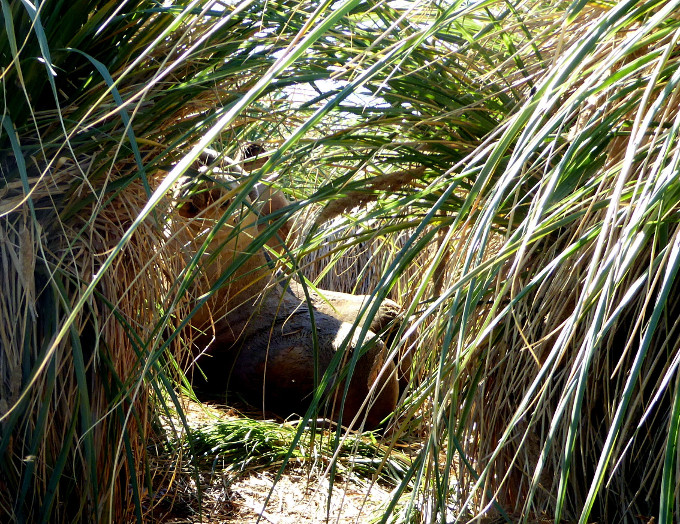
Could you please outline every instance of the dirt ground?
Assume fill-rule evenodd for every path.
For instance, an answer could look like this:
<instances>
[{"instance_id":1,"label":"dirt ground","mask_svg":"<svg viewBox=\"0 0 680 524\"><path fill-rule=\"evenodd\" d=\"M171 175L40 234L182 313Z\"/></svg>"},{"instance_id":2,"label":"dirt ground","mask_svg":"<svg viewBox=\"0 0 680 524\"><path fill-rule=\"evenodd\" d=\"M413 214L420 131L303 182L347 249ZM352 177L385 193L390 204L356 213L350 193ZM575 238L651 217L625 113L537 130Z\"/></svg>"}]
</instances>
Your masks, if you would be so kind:
<instances>
[{"instance_id":1,"label":"dirt ground","mask_svg":"<svg viewBox=\"0 0 680 524\"><path fill-rule=\"evenodd\" d=\"M357 483L349 482L334 487L329 505L327 479L308 478L304 471L288 473L281 478L273 491L274 475L268 472L253 474L233 484L230 489L232 514L223 520L217 520L213 522L259 522L277 524L318 523L332 522L341 523L360 523L373 521L382 515L381 509L390 501L389 494L375 484L370 489ZM263 506L269 496L268 505Z\"/></svg>"},{"instance_id":2,"label":"dirt ground","mask_svg":"<svg viewBox=\"0 0 680 524\"><path fill-rule=\"evenodd\" d=\"M289 466L279 480L275 483L277 468L260 471L248 471L236 477L232 474L204 471L197 475L185 472L161 481L161 485L171 482L172 488L166 492L159 490L150 521L168 524L221 523L304 524L321 523L369 523L379 520L392 499L392 493L382 485L368 482L364 479L336 477L329 501L329 482L327 473L322 467L307 463L302 466L294 464ZM185 408L190 424L199 423L215 416L232 415L228 411L191 403ZM201 500L198 494L197 481L201 484Z\"/></svg>"},{"instance_id":3,"label":"dirt ground","mask_svg":"<svg viewBox=\"0 0 680 524\"><path fill-rule=\"evenodd\" d=\"M201 474L202 500L198 500L195 480L177 482L173 494L168 493L157 507L151 521L169 524L224 523L304 524L321 523L366 523L378 520L391 500L391 493L377 484L370 485L356 480L338 480L335 484L329 501L329 482L325 476L309 474L307 468L293 467L288 469L274 486L276 471L252 472L230 482L225 476Z\"/></svg>"}]
</instances>

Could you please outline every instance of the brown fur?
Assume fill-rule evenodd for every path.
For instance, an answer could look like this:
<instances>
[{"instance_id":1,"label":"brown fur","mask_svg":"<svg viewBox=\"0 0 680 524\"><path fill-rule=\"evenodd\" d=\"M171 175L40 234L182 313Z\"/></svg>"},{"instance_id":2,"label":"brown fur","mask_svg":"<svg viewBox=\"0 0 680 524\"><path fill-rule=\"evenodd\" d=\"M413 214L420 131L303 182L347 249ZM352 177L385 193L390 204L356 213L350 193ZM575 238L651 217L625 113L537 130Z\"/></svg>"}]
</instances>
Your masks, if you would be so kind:
<instances>
[{"instance_id":1,"label":"brown fur","mask_svg":"<svg viewBox=\"0 0 680 524\"><path fill-rule=\"evenodd\" d=\"M261 233L269 227L278 217L263 221L262 219L274 214L290 205L290 203L286 198L281 190L273 188L269 185L260 182L256 186L258 197L256 203L256 208L260 217L258 231ZM284 222L275 235L270 238L267 242L269 246L280 254L284 253L283 244L290 245L294 240L295 236L293 228L293 221L289 219Z\"/></svg>"},{"instance_id":2,"label":"brown fur","mask_svg":"<svg viewBox=\"0 0 680 524\"><path fill-rule=\"evenodd\" d=\"M364 307L368 304L373 307L371 295L354 295L340 292L325 290L319 290L320 294L308 288L308 292L314 309L335 317L345 322L354 323ZM380 336L383 341L388 345L392 342L399 328L398 320L401 315L401 309L396 302L386 298L380 304L376 313L371 320L369 329ZM412 362L411 352L407 347L399 356L396 365L398 369L399 391L405 390L408 385ZM289 286L290 291L301 301L307 301L302 285L294 281L290 281ZM363 321L358 325L363 328Z\"/></svg>"},{"instance_id":3,"label":"brown fur","mask_svg":"<svg viewBox=\"0 0 680 524\"><path fill-rule=\"evenodd\" d=\"M192 326L203 333L196 338L197 353L201 353L199 364L206 376L208 389L224 391L228 388L240 393L252 403L285 415L304 412L314 392L314 371L315 363L310 314L306 305L291 292L271 283L271 271L267 265L263 252L259 251L249 258L228 281L192 319ZM394 363L385 361L385 348L380 339L369 331L368 339L374 343L358 359L351 381L341 420L346 426L359 414L359 420L365 416L367 427L373 428L396 408L398 389ZM235 257L247 248L255 232L257 217L244 207L242 215L229 220L215 235L208 247L202 269L209 282L216 282ZM315 307L314 317L318 342L318 378L326 371L353 326L344 319ZM186 229L194 239L194 245L197 249L205 235L204 230L225 211L226 203L218 189L191 197L182 214L187 220ZM348 363L358 348L357 334L351 338L342 360ZM331 385L341 393L344 385L335 375ZM332 418L339 418L339 400L330 412ZM361 404L372 397L367 411Z\"/></svg>"},{"instance_id":4,"label":"brown fur","mask_svg":"<svg viewBox=\"0 0 680 524\"><path fill-rule=\"evenodd\" d=\"M266 230L274 220L261 220L289 206L289 202L282 191L264 182L260 182L254 187L258 195L254 203L260 218L259 225L259 232ZM269 155L261 144L253 143L244 147L241 155L243 159L243 170L249 173L261 167L268 159ZM289 246L295 237L292 220L286 220L278 230L276 235L271 237L266 243L281 255L284 251L284 244Z\"/></svg>"},{"instance_id":5,"label":"brown fur","mask_svg":"<svg viewBox=\"0 0 680 524\"><path fill-rule=\"evenodd\" d=\"M365 303L371 298L367 295L354 295L326 290L320 290L323 296L310 291L312 305L317 310L349 323L354 323ZM263 232L274 220L264 221L261 220L290 205L283 192L267 184L261 182L256 185L259 218L259 233ZM396 321L400 313L400 308L394 301L387 299L382 302L369 327L370 330L380 335L383 340L389 343L399 328ZM244 171L250 172L261 167L270 156L261 144L252 143L244 147L241 153ZM284 251L284 246L295 242L297 233L292 220L287 220L280 228L276 234L267 241L267 245L282 255ZM409 347L402 351L397 360L400 392L406 388L410 379L411 363L411 352ZM302 286L292 280L289 284L290 291L301 301L306 301Z\"/></svg>"}]
</instances>

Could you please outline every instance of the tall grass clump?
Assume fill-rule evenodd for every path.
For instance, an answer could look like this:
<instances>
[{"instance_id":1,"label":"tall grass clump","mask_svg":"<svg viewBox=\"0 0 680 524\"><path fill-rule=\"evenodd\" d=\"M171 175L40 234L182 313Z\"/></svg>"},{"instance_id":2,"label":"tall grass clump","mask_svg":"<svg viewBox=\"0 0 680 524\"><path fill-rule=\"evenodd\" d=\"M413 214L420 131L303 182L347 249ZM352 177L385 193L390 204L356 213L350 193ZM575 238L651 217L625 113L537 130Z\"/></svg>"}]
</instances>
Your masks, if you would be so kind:
<instances>
[{"instance_id":1,"label":"tall grass clump","mask_svg":"<svg viewBox=\"0 0 680 524\"><path fill-rule=\"evenodd\" d=\"M465 520L479 513L495 513L510 521L542 518L588 521L632 521L639 516L670 522L677 518L677 383L676 302L678 181L678 17L675 3L623 2L612 5L562 4L528 11L498 10L486 14L494 19L460 53L506 45L505 61L491 60L486 78L497 80L507 70L508 90L522 89L515 109L445 174L422 187L438 196L419 223L421 235L430 227L447 235L424 275L432 280L439 261L446 261L445 281L440 293L428 302L415 323L430 322L420 344L422 382L410 401L422 411L429 433L414 471L424 488L413 499L412 510L427 520ZM406 246L399 257L410 257L416 248Z\"/></svg>"},{"instance_id":2,"label":"tall grass clump","mask_svg":"<svg viewBox=\"0 0 680 524\"><path fill-rule=\"evenodd\" d=\"M421 485L411 495L410 518L444 521L465 520L479 514L497 514L507 520L632 521L640 517L672 523L678 516L677 469L677 383L676 302L678 181L678 6L675 2L566 3L437 5L433 11L417 10L413 45L399 65L374 74L366 84L374 97L360 110L372 115L313 142L323 148L313 162L338 174L313 193L329 198L315 218L317 224L333 219L332 231L348 231L327 258L371 237L409 230L410 236L377 279L377 295L390 293L404 271L415 275L398 295L409 312L418 338L410 397L400 413L420 421L424 447L411 471Z\"/></svg>"},{"instance_id":3,"label":"tall grass clump","mask_svg":"<svg viewBox=\"0 0 680 524\"><path fill-rule=\"evenodd\" d=\"M1 519L20 521L105 521L144 520L153 516L153 480L147 465L147 444L159 435L154 424L158 412L181 407L176 395L177 363L189 359L177 329L207 289L200 288L195 253L185 252L173 227L173 209L168 188L187 170L211 141L230 154L237 150L258 121L266 131L275 113L252 101L282 98L289 65L353 6L351 1L333 10L299 2L292 11L282 3L243 2L228 6L217 1L45 2L38 3L2 1L4 31L0 36L3 104L0 143L2 177L0 188L2 298L0 331ZM310 70L308 79L326 75ZM320 26L307 35L311 22Z\"/></svg>"},{"instance_id":4,"label":"tall grass clump","mask_svg":"<svg viewBox=\"0 0 680 524\"><path fill-rule=\"evenodd\" d=\"M294 215L305 222L296 244L271 259L282 271L319 281L353 244L376 245L345 287L399 300L407 320L389 349L397 359L410 347L409 384L385 437L419 439L418 450L401 481L384 519L451 522L489 515L512 521L632 521L639 516L668 523L678 519L678 388L677 303L679 164L679 2L323 2L77 2L1 0L4 30L0 36L3 106L0 140L0 268L2 283L0 298L0 514L4 520L29 521L154 519L155 486L147 460L149 442L168 438L157 423L158 413L182 413L179 385L190 359L188 319L283 222ZM220 282L207 282L200 269L204 245L190 246L171 194L177 180L196 176L196 161L208 145L231 157L253 140L272 153L244 182L213 229L235 214L258 179L274 185L294 201L225 269ZM314 269L311 257L323 251L331 254ZM328 245L329 229L341 242Z\"/></svg>"}]
</instances>

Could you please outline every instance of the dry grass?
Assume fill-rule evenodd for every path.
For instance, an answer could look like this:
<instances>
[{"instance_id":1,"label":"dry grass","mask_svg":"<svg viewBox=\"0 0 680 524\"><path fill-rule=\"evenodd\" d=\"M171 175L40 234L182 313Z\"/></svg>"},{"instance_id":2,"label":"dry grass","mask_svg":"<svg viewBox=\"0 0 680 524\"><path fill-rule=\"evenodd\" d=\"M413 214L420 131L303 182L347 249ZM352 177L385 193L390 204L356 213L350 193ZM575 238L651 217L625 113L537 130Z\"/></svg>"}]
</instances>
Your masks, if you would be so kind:
<instances>
[{"instance_id":1,"label":"dry grass","mask_svg":"<svg viewBox=\"0 0 680 524\"><path fill-rule=\"evenodd\" d=\"M645 334L674 256L669 248L680 239L674 188L647 201L651 183L665 183L661 176L678 154L677 139L670 137L679 118L678 88L662 96L677 72L677 21L671 14L659 23L653 38L622 45L669 3L641 11L593 44L558 85L543 89L542 75L559 74L566 51L587 41L604 18L622 5L589 5L572 21L559 9L509 17L512 50L495 22L479 34L465 56L457 52L468 44L458 34L446 59L460 60L454 69L435 52L402 61L404 78L442 62L444 77L458 80L468 68L475 82L459 84L476 96L472 107L442 105L413 99L414 113L374 119L381 139L369 148L353 130L329 136L329 165L354 173L366 162L383 163L361 191L362 178L318 197L314 205L329 201L316 223L331 217L304 247L319 252L301 263L321 289L373 293L424 215L450 183L465 182L415 240L429 239L393 280L390 295L408 311L419 351L409 396L401 407L402 429L423 441L419 508L440 505L445 517L452 499L467 503L458 519L472 513L504 511L528 519L557 514L575 520L588 503L590 485L599 490L594 515L640 515L647 518L656 511L662 481L677 500L676 465L665 471L664 458L674 459L668 429L677 371L678 291L675 284L647 351ZM0 315L12 321L0 323L0 411L3 449L13 480L0 479L0 512L19 520L34 520L33 507L58 520L80 515L116 522L134 518L136 493L146 497L144 465L156 410L169 411L177 369L189 361L190 332L169 342L215 279L186 268L197 247L167 198L134 234L75 317L71 331L56 345L52 338L149 199L140 179L119 191L110 187L137 175L137 164L127 157L120 160L118 150L79 155L79 166L61 157L24 180L16 178L0 189ZM201 503L209 518L242 521L256 515L273 482L270 469L236 479L199 470L206 497L200 500L181 454L150 472L157 482L173 487L175 499L145 498L137 518L152 512L193 520ZM234 85L215 79L215 89L200 87L165 120L152 118L144 128L142 163L155 166L149 180L153 190L163 174L155 160L174 161L168 149L193 143L194 117L218 101L228 108L254 78L246 75ZM327 476L287 471L264 518L286 522L275 510L291 506L290 519L321 519L346 507L348 520L366 518L386 499L386 489L365 505L354 478L329 501L309 483L325 484ZM373 211L385 188L418 199L420 190L433 190L417 209L392 199L399 216ZM420 142L449 147L448 166L414 167ZM143 69L119 85L124 99L135 98L155 73ZM393 82L385 92L396 111L409 87ZM584 165L560 166L571 146L583 148ZM520 105L506 114L493 102L509 92ZM333 144L344 142L361 153L333 156ZM91 118L108 124L118 113L114 105ZM70 492L55 489L59 477L79 480ZM181 76L182 60L175 54L178 86L201 75ZM494 113L496 120L463 120L467 113ZM185 43L199 42L200 31L188 29ZM523 295L536 276L549 268L548 276ZM338 53L353 64L340 45L329 53L333 64ZM460 86L434 94L449 101ZM419 131L442 124L442 137ZM231 65L227 48L216 63ZM552 175L562 195L550 195ZM391 79L375 76L381 90ZM302 133L284 142L290 150ZM470 467L449 468L462 458ZM500 92L488 95L487 80ZM290 117L296 124L306 118L302 113ZM250 115L234 127L251 125ZM279 124L269 114L260 122ZM649 216L634 215L648 205ZM161 60L171 55L160 45ZM642 240L638 250L629 239Z\"/></svg>"},{"instance_id":2,"label":"dry grass","mask_svg":"<svg viewBox=\"0 0 680 524\"><path fill-rule=\"evenodd\" d=\"M477 350L484 380L478 386L464 446L466 455L477 459L478 470L484 470L484 481L471 496L476 507L486 508L492 497L510 513L526 515L556 515L557 495L563 488L568 495L561 512L564 519L576 519L585 506L591 482L602 459L602 449L615 424L629 376L635 366L654 302L661 290L662 274L649 274L661 247L651 231L618 282L603 290L605 260L628 246L626 236L644 229L644 221L636 225L634 212L645 183L659 178L657 154L662 134L658 130L639 135L637 144L624 134L611 140L602 154L601 178L593 182L589 197L573 203L570 213L584 213L582 218L534 243L527 243L510 261L516 269L510 279L503 273L496 279L496 303L513 305ZM671 290L666 312L657 328L636 385L604 476L605 485L596 501L595 515L638 515L646 522L655 514L662 473L664 449L672 391L663 389L677 354L677 283ZM634 121L651 108L639 105L641 88L621 97L615 85L575 105L574 114L566 117L572 124L568 138L582 136L613 112L629 108L616 122ZM564 258L532 292L519 299L518 295L538 273L547 268L590 230L597 234L571 257ZM595 67L630 35L621 32L613 42L602 43L588 59ZM663 101L656 115L665 123L678 118L677 92ZM575 430L568 415L576 401L573 396L577 385L585 390ZM635 52L602 73L602 81L641 55ZM602 311L612 327L593 341L593 326L600 325ZM643 86L654 73L654 64L635 71ZM561 97L565 102L577 97L583 83L577 82ZM675 225L668 227L665 247L674 244L680 232ZM474 485L473 475L464 474L460 485ZM565 479L565 455L569 457L571 471ZM569 34L563 45L566 49L577 36ZM564 448L575 433L574 450ZM603 13L596 9L584 15L595 17ZM642 288L635 288L642 278L646 282ZM667 37L658 46L669 45ZM659 95L663 85L652 90Z\"/></svg>"},{"instance_id":3,"label":"dry grass","mask_svg":"<svg viewBox=\"0 0 680 524\"><path fill-rule=\"evenodd\" d=\"M63 324L82 291L138 215L149 197L140 182L131 184L108 203L88 203L67 221L55 220L37 233L26 213L2 222L2 265L6 287L14 293L3 293L1 306L5 318L16 318L16 324L2 323L0 334L3 357L0 361L0 374L4 387L0 415L6 417L18 411L22 378L33 361L42 366L25 400L35 406L20 423L25 432L44 423L44 408L51 412L40 441L32 449L41 478L49 478L48 457L63 453L64 446L82 446L82 463L67 464L71 475L101 486L98 519L122 521L131 517L131 478L141 487L145 481L144 469L130 469L131 464L145 464L147 451L145 441L152 438L151 398L148 382L160 374L177 379L177 371L158 358L166 337L188 316L198 296L207 292L213 283L198 277L187 294L177 286L195 249L187 249L186 220L167 220L168 214L175 213L169 197L157 207L155 213L138 229L100 281L93 298L77 316L72 329L81 334L76 352L73 337L51 347L40 340L49 329L44 322ZM37 209L50 207L50 201L61 197L56 189L63 179L65 192L80 170L67 162L34 185L33 200ZM82 415L93 423L83 443L73 434L65 439L64 428L74 425L80 402ZM175 338L169 349L183 367L192 359L186 349L192 334L186 331L184 339ZM21 461L28 442L11 441L7 453ZM52 272L64 290L33 276L37 264L40 272ZM61 302L52 320L47 313L55 307L45 300ZM41 498L46 485L35 487L33 497ZM34 326L29 333L16 330L16 326ZM183 224L173 232L161 224ZM19 206L21 201L4 200L5 206ZM11 513L11 496L1 503ZM160 172L151 182L153 188L165 173Z\"/></svg>"}]
</instances>

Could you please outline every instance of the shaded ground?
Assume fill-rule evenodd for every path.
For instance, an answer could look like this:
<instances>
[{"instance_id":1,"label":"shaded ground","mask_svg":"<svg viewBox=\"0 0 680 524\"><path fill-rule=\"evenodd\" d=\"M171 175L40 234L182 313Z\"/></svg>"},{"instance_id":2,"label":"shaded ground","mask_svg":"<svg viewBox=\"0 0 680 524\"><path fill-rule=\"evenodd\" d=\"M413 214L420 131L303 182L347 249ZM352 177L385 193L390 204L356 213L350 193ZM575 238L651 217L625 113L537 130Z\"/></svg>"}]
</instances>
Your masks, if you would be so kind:
<instances>
[{"instance_id":1,"label":"shaded ground","mask_svg":"<svg viewBox=\"0 0 680 524\"><path fill-rule=\"evenodd\" d=\"M292 462L274 487L274 482L280 463L266 469L245 467L242 473L227 472L222 469L219 458L215 458L215 462L201 467L198 472L190 466L155 479L157 494L149 521L171 524L216 523L253 523L257 522L274 524L341 523L365 523L379 520L392 498L391 488L378 483L371 483L364 478L346 474L336 477L329 501L329 482L325 462L313 463L308 459L301 463ZM236 413L230 410L187 402L186 412L190 427L218 419L233 419ZM174 458L161 457L159 470L167 471L167 461ZM146 499L145 509L149 508L151 501ZM197 486L197 480L201 487L201 500ZM166 490L160 486L170 486Z\"/></svg>"},{"instance_id":2,"label":"shaded ground","mask_svg":"<svg viewBox=\"0 0 680 524\"><path fill-rule=\"evenodd\" d=\"M272 492L275 474L270 472L248 474L226 487L222 478L205 479L202 505L200 506L192 485L187 491L169 496L159 506L153 521L171 524L259 522L275 524L314 523L336 522L341 523L363 523L378 520L391 498L389 493L376 484L371 487L350 481L334 487L328 508L328 482L318 477L308 477L304 470L297 468L284 474ZM199 513L201 506L203 514Z\"/></svg>"}]
</instances>

